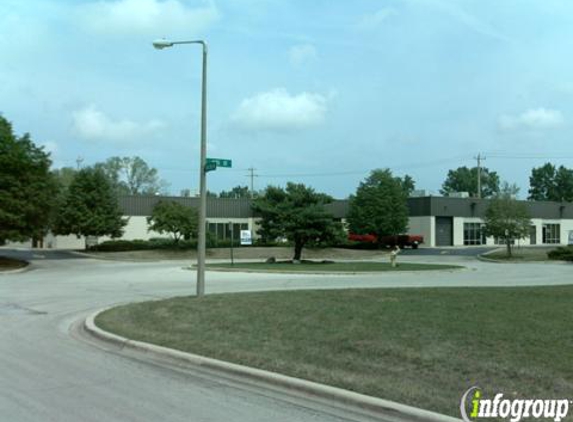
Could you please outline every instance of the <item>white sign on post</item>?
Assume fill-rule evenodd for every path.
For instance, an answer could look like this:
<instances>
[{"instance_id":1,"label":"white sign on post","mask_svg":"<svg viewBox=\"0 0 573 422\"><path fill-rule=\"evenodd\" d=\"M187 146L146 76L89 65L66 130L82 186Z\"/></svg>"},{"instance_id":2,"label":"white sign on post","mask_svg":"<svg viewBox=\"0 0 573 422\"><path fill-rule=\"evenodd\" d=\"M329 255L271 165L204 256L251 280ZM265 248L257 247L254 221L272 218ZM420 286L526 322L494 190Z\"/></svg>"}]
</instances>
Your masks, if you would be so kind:
<instances>
[{"instance_id":1,"label":"white sign on post","mask_svg":"<svg viewBox=\"0 0 573 422\"><path fill-rule=\"evenodd\" d=\"M241 230L240 233L240 244L243 245L252 245L252 235L250 230Z\"/></svg>"}]
</instances>

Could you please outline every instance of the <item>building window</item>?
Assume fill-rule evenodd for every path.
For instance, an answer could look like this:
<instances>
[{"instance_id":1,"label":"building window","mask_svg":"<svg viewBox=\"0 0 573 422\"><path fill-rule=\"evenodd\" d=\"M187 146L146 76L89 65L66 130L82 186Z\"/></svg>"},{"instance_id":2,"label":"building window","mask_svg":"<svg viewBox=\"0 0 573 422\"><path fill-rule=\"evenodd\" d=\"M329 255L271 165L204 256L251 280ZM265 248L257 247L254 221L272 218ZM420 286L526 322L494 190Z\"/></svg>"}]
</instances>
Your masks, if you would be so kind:
<instances>
[{"instance_id":1,"label":"building window","mask_svg":"<svg viewBox=\"0 0 573 422\"><path fill-rule=\"evenodd\" d=\"M494 238L494 243L497 245L506 245L507 243L505 238L497 237ZM515 245L515 239L511 239L510 243L511 245Z\"/></svg>"},{"instance_id":2,"label":"building window","mask_svg":"<svg viewBox=\"0 0 573 422\"><path fill-rule=\"evenodd\" d=\"M548 244L560 244L560 224L543 224L543 243Z\"/></svg>"},{"instance_id":3,"label":"building window","mask_svg":"<svg viewBox=\"0 0 573 422\"><path fill-rule=\"evenodd\" d=\"M208 223L208 230L212 237L219 240L231 239L231 223ZM232 223L233 233L233 239L236 240L240 239L240 230L249 230L248 223Z\"/></svg>"},{"instance_id":4,"label":"building window","mask_svg":"<svg viewBox=\"0 0 573 422\"><path fill-rule=\"evenodd\" d=\"M464 223L464 245L481 245L486 243L486 239L485 235L484 226L482 223Z\"/></svg>"}]
</instances>

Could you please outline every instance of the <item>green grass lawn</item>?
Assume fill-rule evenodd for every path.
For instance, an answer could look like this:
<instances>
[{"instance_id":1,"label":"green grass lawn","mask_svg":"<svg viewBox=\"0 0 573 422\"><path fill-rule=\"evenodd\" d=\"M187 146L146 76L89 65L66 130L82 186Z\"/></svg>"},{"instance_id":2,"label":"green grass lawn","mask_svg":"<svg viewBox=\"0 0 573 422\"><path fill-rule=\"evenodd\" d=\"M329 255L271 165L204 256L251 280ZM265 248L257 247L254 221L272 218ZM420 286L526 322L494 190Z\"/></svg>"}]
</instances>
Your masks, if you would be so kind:
<instances>
[{"instance_id":1,"label":"green grass lawn","mask_svg":"<svg viewBox=\"0 0 573 422\"><path fill-rule=\"evenodd\" d=\"M550 247L522 247L518 248L516 247L512 248L512 258L508 257L505 249L484 255L485 258L503 261L530 262L549 261L547 253L556 248L554 245Z\"/></svg>"},{"instance_id":2,"label":"green grass lawn","mask_svg":"<svg viewBox=\"0 0 573 422\"><path fill-rule=\"evenodd\" d=\"M573 287L539 288L360 289L344 290L275 292L213 295L199 299L188 297L127 305L107 311L97 318L97 325L124 336L181 350L316 381L448 414L459 417L459 399L468 387L478 384L488 395L497 392L529 398L573 398L573 366L570 359L573 346Z\"/></svg>"},{"instance_id":3,"label":"green grass lawn","mask_svg":"<svg viewBox=\"0 0 573 422\"><path fill-rule=\"evenodd\" d=\"M28 263L27 262L14 259L0 256L0 271L7 271L22 268L28 265Z\"/></svg>"},{"instance_id":4,"label":"green grass lawn","mask_svg":"<svg viewBox=\"0 0 573 422\"><path fill-rule=\"evenodd\" d=\"M292 272L348 272L352 273L359 272L409 271L443 270L460 269L464 267L453 265L430 264L400 263L394 269L389 263L357 261L353 262L318 262L304 261L299 264L294 264L290 262L264 263L260 262L238 263L231 265L230 263L216 264L210 264L206 267L213 269L231 269L240 270L263 271Z\"/></svg>"}]
</instances>

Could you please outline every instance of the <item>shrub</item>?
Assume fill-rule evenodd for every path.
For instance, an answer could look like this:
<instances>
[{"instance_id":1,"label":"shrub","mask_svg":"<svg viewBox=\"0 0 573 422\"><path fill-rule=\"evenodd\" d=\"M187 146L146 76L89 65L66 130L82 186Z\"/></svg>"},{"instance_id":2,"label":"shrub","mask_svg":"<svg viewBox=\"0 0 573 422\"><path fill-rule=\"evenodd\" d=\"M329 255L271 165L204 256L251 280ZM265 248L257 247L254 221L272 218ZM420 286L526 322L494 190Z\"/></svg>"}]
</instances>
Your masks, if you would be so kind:
<instances>
[{"instance_id":1,"label":"shrub","mask_svg":"<svg viewBox=\"0 0 573 422\"><path fill-rule=\"evenodd\" d=\"M141 239L134 240L116 240L106 241L99 244L93 246L88 249L92 251L111 252L127 251L140 250L144 250L151 249L149 242Z\"/></svg>"},{"instance_id":2,"label":"shrub","mask_svg":"<svg viewBox=\"0 0 573 422\"><path fill-rule=\"evenodd\" d=\"M182 239L177 242L170 238L153 238L148 240L137 239L135 240L114 240L106 241L94 246L90 247L90 251L109 252L118 252L144 250L193 250L197 249L197 239L186 240ZM232 245L230 239L223 240L208 236L206 244L207 248L228 248ZM240 240L236 239L233 244L236 248L240 246Z\"/></svg>"},{"instance_id":3,"label":"shrub","mask_svg":"<svg viewBox=\"0 0 573 422\"><path fill-rule=\"evenodd\" d=\"M570 246L562 247L558 247L558 248L548 252L548 258L554 260L556 260L573 261L573 247L571 244Z\"/></svg>"}]
</instances>

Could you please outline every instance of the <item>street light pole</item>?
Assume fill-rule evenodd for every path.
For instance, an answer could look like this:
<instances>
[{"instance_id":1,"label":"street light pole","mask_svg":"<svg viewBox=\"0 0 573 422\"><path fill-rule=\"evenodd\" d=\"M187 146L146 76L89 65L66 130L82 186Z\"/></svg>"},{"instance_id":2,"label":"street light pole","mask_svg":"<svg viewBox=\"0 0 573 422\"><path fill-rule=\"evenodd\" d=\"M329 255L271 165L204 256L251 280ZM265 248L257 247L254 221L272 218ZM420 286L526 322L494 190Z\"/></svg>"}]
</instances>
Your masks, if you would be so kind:
<instances>
[{"instance_id":1,"label":"street light pole","mask_svg":"<svg viewBox=\"0 0 573 422\"><path fill-rule=\"evenodd\" d=\"M207 46L205 42L202 42L203 51L202 58L202 96L201 119L201 133L200 172L200 208L199 212L198 249L197 272L197 280L196 293L197 297L202 297L205 292L205 270L206 248L206 209L207 205L206 190L206 173L205 169L206 165L206 120L207 84Z\"/></svg>"},{"instance_id":2,"label":"street light pole","mask_svg":"<svg viewBox=\"0 0 573 422\"><path fill-rule=\"evenodd\" d=\"M208 51L206 42L202 40L182 41L172 41L160 39L153 42L153 46L158 49L162 49L179 44L202 44L202 84L201 107L201 137L200 160L200 200L198 228L198 241L197 278L196 293L197 297L202 297L205 292L205 270L206 248L206 210L207 206L206 195L206 174L205 170L206 164L206 156L207 142L206 137L207 113L206 109L207 97L207 55Z\"/></svg>"}]
</instances>

